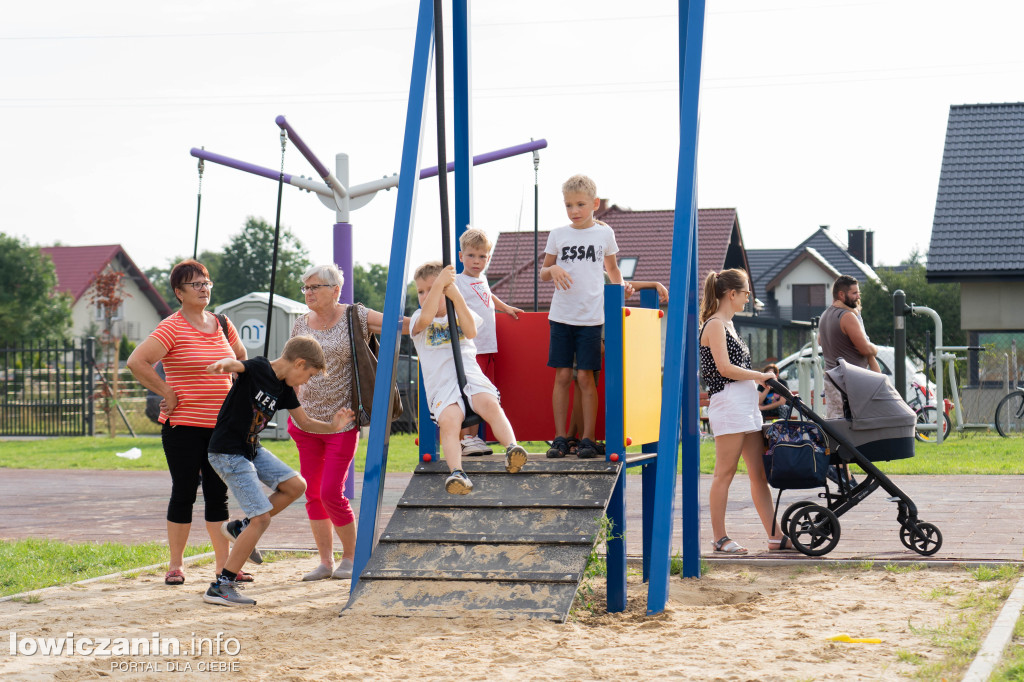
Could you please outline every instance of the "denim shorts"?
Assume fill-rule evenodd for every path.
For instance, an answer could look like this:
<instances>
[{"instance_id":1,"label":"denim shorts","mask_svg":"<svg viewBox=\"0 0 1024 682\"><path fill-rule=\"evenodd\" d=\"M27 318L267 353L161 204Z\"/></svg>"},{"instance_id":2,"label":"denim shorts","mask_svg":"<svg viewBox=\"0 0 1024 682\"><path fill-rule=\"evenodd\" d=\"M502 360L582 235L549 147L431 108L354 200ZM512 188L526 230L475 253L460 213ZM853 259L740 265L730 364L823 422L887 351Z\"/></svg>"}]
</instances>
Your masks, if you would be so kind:
<instances>
[{"instance_id":1,"label":"denim shorts","mask_svg":"<svg viewBox=\"0 0 1024 682\"><path fill-rule=\"evenodd\" d=\"M242 455L216 453L212 452L208 453L209 462L228 486L235 497L238 504L249 518L270 512L273 508L260 482L275 491L282 482L299 475L260 445L255 458L251 461Z\"/></svg>"},{"instance_id":2,"label":"denim shorts","mask_svg":"<svg viewBox=\"0 0 1024 682\"><path fill-rule=\"evenodd\" d=\"M575 368L585 370L601 370L601 341L603 325L585 326L570 325L550 320L550 337L548 366L555 368L573 368L575 359Z\"/></svg>"}]
</instances>

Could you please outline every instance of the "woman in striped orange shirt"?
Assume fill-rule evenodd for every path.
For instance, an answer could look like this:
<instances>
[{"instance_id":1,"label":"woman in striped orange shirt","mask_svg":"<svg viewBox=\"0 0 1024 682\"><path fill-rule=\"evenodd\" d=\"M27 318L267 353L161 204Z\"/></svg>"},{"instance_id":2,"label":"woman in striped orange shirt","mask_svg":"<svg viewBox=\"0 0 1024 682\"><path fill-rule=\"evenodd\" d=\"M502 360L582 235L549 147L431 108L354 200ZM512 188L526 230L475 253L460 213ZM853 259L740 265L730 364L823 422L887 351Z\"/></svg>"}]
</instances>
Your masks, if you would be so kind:
<instances>
[{"instance_id":1,"label":"woman in striped orange shirt","mask_svg":"<svg viewBox=\"0 0 1024 682\"><path fill-rule=\"evenodd\" d=\"M161 404L162 442L172 480L172 488L167 514L167 525L170 560L165 582L170 585L184 584L183 555L191 527L193 509L201 476L205 506L205 521L215 553L215 567L218 574L228 556L229 543L220 526L229 519L227 487L208 462L208 444L221 406L231 386L230 375L209 375L205 370L208 365L227 356L245 360L247 355L234 327L226 318L207 311L213 286L206 267L190 258L175 265L170 274L170 283L181 305L179 310L162 321L153 333L136 348L126 363L142 385L163 397ZM153 367L158 361L163 363L166 379L162 379Z\"/></svg>"}]
</instances>

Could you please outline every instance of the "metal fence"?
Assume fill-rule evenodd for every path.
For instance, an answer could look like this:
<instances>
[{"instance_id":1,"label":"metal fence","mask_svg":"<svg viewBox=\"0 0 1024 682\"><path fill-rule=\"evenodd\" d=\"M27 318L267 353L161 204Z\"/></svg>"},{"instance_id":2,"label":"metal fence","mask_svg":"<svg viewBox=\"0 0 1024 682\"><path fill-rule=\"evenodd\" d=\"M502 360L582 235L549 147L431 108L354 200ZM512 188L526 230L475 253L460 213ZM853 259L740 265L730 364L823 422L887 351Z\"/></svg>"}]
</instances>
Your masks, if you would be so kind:
<instances>
[{"instance_id":1,"label":"metal fence","mask_svg":"<svg viewBox=\"0 0 1024 682\"><path fill-rule=\"evenodd\" d=\"M95 389L92 368L95 341L91 338L72 342L58 341L27 342L17 346L0 349L0 369L2 373L0 384L0 436L69 436L92 435L94 416L92 397Z\"/></svg>"}]
</instances>

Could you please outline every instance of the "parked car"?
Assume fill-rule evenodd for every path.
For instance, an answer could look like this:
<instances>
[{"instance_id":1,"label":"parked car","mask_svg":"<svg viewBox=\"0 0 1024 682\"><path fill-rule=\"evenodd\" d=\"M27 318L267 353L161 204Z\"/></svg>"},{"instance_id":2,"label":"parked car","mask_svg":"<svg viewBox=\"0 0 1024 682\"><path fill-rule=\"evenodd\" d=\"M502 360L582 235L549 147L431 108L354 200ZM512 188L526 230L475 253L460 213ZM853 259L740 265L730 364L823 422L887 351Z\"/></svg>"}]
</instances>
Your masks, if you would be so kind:
<instances>
[{"instance_id":1,"label":"parked car","mask_svg":"<svg viewBox=\"0 0 1024 682\"><path fill-rule=\"evenodd\" d=\"M797 388L800 376L801 366L796 360L801 357L809 358L811 353L809 346L805 346L802 350L777 362L780 378L785 379L793 390ZM927 380L925 375L907 356L905 360L906 366L906 396L909 401L916 394L912 384L916 383L922 387L927 386L928 404L933 404L935 397L935 384ZM878 354L876 358L883 373L893 382L893 368L895 364L895 348L888 346L878 346ZM816 368L812 368L810 379L813 383ZM818 367L822 363L820 346L819 348Z\"/></svg>"}]
</instances>

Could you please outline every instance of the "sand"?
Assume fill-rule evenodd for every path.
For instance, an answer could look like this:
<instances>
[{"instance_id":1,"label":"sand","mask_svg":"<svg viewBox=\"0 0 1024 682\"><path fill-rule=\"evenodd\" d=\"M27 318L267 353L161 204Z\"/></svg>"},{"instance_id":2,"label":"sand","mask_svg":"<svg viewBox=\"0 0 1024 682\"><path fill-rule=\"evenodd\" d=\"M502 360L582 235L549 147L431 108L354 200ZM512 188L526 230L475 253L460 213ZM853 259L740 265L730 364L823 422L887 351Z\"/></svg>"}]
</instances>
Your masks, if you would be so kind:
<instances>
[{"instance_id":1,"label":"sand","mask_svg":"<svg viewBox=\"0 0 1024 682\"><path fill-rule=\"evenodd\" d=\"M981 586L961 568L932 568L900 573L874 568L823 569L807 564L779 567L716 565L702 580L673 580L667 612L651 618L645 615L646 587L631 577L629 610L622 614L603 613L603 586L596 582L592 596L593 612L578 607L567 624L533 621L496 621L478 618L438 619L337 616L348 597L348 581L301 582L299 578L316 564L314 558L282 559L253 569L257 581L243 593L258 600L257 608L225 608L200 601L211 566L188 569L184 587L167 587L156 573L47 591L39 601L0 602L0 676L4 679L153 679L208 677L212 672L249 680L366 679L571 680L672 678L710 680L899 680L917 668L900 660L897 652L911 652L928 660L939 660L944 653L929 641L927 631L957 616L956 601ZM177 637L186 649L193 638L236 638L239 651L212 655L120 655L109 657L9 653L12 631L23 646L25 638L63 637L73 631L75 638ZM881 638L882 644L840 644L825 639L837 634Z\"/></svg>"}]
</instances>

